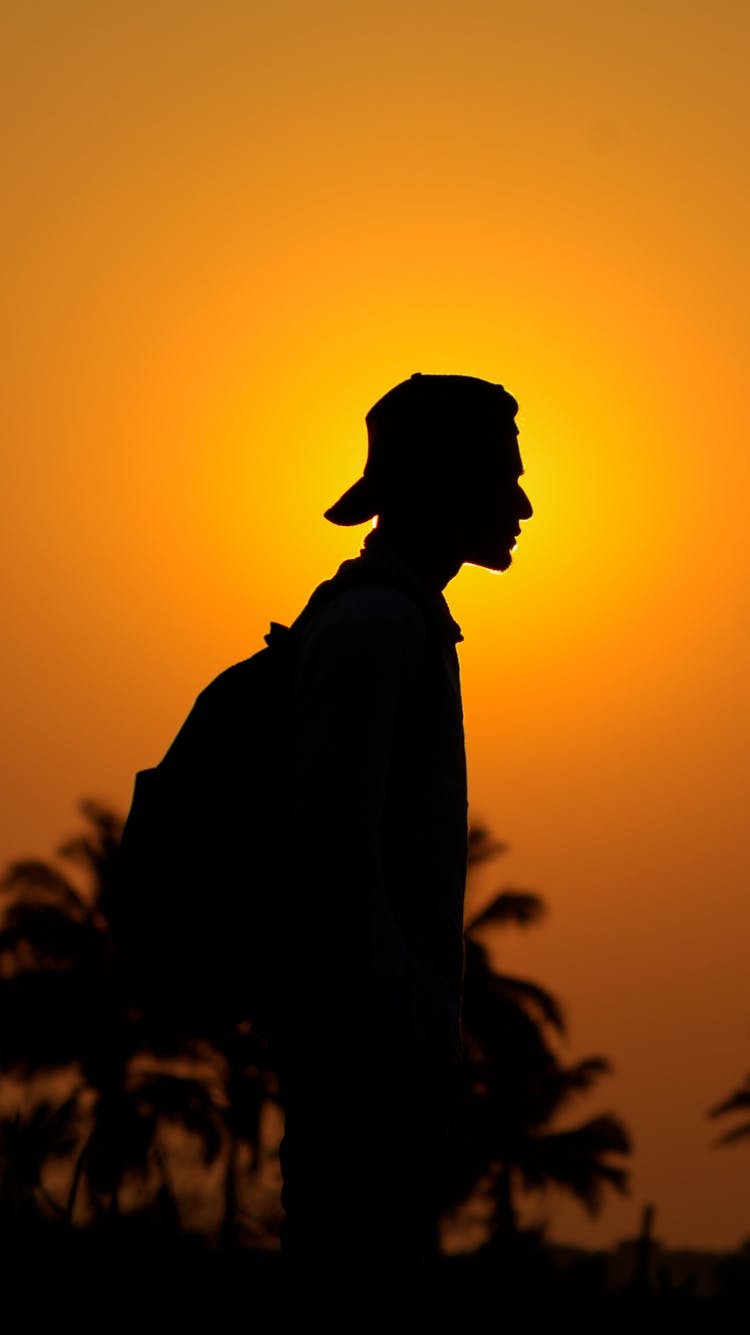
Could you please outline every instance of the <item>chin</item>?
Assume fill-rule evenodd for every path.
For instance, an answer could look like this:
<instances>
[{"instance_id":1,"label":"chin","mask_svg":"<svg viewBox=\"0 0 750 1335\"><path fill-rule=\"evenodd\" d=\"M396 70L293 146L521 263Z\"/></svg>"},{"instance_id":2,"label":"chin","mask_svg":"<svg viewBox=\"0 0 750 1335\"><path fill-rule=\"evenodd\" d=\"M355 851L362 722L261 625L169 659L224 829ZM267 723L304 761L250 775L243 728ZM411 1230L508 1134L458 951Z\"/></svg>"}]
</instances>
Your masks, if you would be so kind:
<instances>
[{"instance_id":1,"label":"chin","mask_svg":"<svg viewBox=\"0 0 750 1335\"><path fill-rule=\"evenodd\" d=\"M507 548L500 552L488 553L484 554L478 553L467 559L467 563L473 565L499 573L506 571L512 565L512 555Z\"/></svg>"}]
</instances>

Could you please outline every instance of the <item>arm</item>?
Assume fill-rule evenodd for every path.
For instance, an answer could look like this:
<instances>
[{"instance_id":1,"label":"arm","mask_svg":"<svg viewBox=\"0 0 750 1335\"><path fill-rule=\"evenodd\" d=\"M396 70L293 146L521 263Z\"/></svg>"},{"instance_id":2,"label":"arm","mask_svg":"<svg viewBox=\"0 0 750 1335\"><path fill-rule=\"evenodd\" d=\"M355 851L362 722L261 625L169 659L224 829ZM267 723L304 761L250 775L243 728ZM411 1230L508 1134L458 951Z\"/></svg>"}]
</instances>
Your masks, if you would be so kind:
<instances>
[{"instance_id":1,"label":"arm","mask_svg":"<svg viewBox=\"0 0 750 1335\"><path fill-rule=\"evenodd\" d=\"M303 651L292 696L289 720L286 823L294 933L309 987L335 1007L350 1005L369 1013L376 1022L405 1031L411 1027L414 985L410 963L390 905L382 858L382 827L395 741L417 686L424 650L424 628L420 612L402 595L389 596L376 589L350 606L351 616L344 601L315 627Z\"/></svg>"}]
</instances>

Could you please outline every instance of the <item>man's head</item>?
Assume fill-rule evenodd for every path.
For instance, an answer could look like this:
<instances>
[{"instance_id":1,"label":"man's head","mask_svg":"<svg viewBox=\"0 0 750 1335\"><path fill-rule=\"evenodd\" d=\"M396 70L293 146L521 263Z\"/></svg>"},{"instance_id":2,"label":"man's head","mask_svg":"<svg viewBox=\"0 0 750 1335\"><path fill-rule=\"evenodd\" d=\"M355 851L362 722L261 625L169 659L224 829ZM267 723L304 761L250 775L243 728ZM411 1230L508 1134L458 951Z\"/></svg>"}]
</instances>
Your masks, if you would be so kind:
<instances>
[{"instance_id":1,"label":"man's head","mask_svg":"<svg viewBox=\"0 0 750 1335\"><path fill-rule=\"evenodd\" d=\"M519 483L522 470L514 418L519 405L500 385L472 377L415 374L385 394L367 414L368 457L363 476L324 514L331 522L347 525L362 523L378 514L380 525L415 536L439 533L460 560L498 570L507 569L521 520L531 517L532 509Z\"/></svg>"}]
</instances>

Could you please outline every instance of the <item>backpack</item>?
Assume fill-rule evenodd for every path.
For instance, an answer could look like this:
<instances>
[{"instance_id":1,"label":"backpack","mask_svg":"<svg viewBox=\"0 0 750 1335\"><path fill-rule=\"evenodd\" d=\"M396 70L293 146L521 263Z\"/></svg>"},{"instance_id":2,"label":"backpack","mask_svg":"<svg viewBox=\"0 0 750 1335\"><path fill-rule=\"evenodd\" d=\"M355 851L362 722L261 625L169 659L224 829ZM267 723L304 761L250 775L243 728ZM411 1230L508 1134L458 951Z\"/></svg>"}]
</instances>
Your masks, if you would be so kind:
<instances>
[{"instance_id":1,"label":"backpack","mask_svg":"<svg viewBox=\"0 0 750 1335\"><path fill-rule=\"evenodd\" d=\"M116 973L127 1004L153 1025L192 1035L214 1035L249 1020L262 1030L280 968L284 914L281 780L286 701L301 631L320 608L343 589L367 584L408 589L387 573L355 563L319 586L291 627L272 621L264 648L219 674L200 694L162 760L155 767L138 771L118 854L109 914Z\"/></svg>"}]
</instances>

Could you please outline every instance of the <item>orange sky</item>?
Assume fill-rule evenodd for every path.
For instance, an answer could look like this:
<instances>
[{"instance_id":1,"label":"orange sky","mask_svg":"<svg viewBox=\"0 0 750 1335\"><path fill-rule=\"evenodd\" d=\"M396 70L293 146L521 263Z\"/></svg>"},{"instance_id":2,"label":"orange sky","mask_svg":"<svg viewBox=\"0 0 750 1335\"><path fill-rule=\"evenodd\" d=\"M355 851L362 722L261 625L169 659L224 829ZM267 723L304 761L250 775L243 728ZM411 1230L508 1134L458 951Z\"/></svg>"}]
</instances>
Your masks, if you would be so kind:
<instances>
[{"instance_id":1,"label":"orange sky","mask_svg":"<svg viewBox=\"0 0 750 1335\"><path fill-rule=\"evenodd\" d=\"M552 1197L545 1207L556 1237L599 1245L635 1230L643 1201L657 1203L657 1234L673 1245L735 1246L750 1233L750 1147L708 1148L719 1127L703 1115L750 1071L749 908L750 832L745 811L750 625L745 535L747 485L749 8L741 3L635 0L628 4L417 0L366 2L130 0L128 4L44 0L5 6L1 90L5 164L3 393L3 779L0 857L48 853L76 824L75 801L87 793L126 807L135 770L158 760L196 693L220 668L260 647L270 619L287 621L367 532L329 526L321 513L360 472L365 456L364 412L390 386L414 371L471 373L502 381L517 398L527 489L535 510L507 576L466 567L445 592L466 639L461 651L472 813L513 845L493 879L540 891L552 907L547 924L503 943L502 961L546 984L567 1003L573 1057L605 1053L617 1069L570 1117L612 1108L630 1125L637 1148L631 1201L610 1203L598 1223Z\"/></svg>"}]
</instances>

